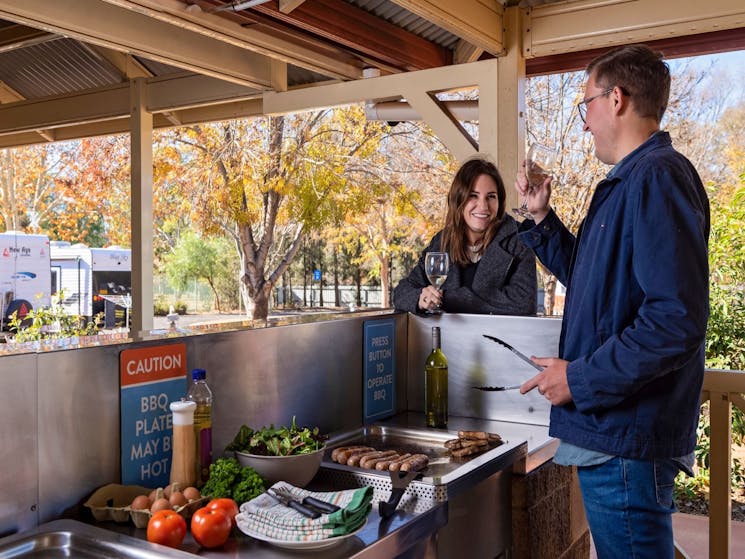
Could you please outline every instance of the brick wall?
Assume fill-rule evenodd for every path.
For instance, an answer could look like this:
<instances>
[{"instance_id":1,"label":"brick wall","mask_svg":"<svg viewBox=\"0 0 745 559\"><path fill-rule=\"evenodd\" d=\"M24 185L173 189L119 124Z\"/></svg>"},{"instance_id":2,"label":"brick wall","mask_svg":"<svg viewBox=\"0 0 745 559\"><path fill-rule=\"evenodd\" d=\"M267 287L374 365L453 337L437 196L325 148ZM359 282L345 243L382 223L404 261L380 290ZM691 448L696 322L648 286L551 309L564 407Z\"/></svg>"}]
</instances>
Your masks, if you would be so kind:
<instances>
[{"instance_id":1,"label":"brick wall","mask_svg":"<svg viewBox=\"0 0 745 559\"><path fill-rule=\"evenodd\" d=\"M526 475L514 475L512 482L512 558L517 559L588 559L590 552L590 535L586 520L576 473L576 468L557 465L550 461Z\"/></svg>"}]
</instances>

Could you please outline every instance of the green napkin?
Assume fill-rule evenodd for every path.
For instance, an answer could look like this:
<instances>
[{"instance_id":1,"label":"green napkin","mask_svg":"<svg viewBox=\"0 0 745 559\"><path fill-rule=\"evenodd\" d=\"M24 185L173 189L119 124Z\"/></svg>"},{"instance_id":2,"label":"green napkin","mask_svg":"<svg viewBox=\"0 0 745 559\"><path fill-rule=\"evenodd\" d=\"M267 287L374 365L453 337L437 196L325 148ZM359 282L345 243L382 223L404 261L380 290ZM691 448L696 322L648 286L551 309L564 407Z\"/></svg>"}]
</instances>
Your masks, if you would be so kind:
<instances>
[{"instance_id":1,"label":"green napkin","mask_svg":"<svg viewBox=\"0 0 745 559\"><path fill-rule=\"evenodd\" d=\"M290 541L315 541L350 534L364 525L371 508L373 489L369 487L329 492L314 492L295 487L285 482L278 482L271 487L291 493L299 502L308 495L339 506L340 510L333 513L322 514L319 518L311 519L284 505L265 493L241 505L240 512L236 517L238 528L249 535L259 534L272 539Z\"/></svg>"}]
</instances>

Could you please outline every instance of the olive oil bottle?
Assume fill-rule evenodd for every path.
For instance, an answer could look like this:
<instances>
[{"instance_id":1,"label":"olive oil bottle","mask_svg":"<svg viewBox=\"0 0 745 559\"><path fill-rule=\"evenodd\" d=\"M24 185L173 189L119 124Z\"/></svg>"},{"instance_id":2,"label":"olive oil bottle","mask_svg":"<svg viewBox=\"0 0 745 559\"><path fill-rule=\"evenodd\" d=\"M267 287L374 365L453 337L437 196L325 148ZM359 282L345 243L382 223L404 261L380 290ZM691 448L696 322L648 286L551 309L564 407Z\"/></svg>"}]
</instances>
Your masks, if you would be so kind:
<instances>
[{"instance_id":1,"label":"olive oil bottle","mask_svg":"<svg viewBox=\"0 0 745 559\"><path fill-rule=\"evenodd\" d=\"M443 428L447 426L448 414L448 362L441 348L441 335L439 327L432 327L432 350L425 361L425 408L427 427Z\"/></svg>"},{"instance_id":2,"label":"olive oil bottle","mask_svg":"<svg viewBox=\"0 0 745 559\"><path fill-rule=\"evenodd\" d=\"M192 369L192 382L187 393L187 399L196 403L194 414L194 436L196 444L196 478L197 486L201 487L209 478L209 470L212 459L212 409L213 397L212 392L206 382L206 371L202 369Z\"/></svg>"}]
</instances>

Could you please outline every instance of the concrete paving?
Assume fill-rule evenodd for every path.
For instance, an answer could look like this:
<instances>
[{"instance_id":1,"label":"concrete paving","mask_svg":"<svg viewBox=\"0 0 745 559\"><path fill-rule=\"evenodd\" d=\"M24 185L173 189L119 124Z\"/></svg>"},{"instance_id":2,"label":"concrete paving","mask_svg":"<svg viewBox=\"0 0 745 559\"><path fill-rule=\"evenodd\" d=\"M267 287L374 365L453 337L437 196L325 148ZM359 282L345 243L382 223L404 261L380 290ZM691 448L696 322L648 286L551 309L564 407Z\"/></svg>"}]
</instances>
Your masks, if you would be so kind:
<instances>
[{"instance_id":1,"label":"concrete paving","mask_svg":"<svg viewBox=\"0 0 745 559\"><path fill-rule=\"evenodd\" d=\"M685 553L689 559L709 559L709 520L708 516L676 513L673 516L673 527L675 540L679 546ZM731 521L730 551L729 558L734 559L740 559L745 558L745 522ZM594 546L591 546L590 559L598 559Z\"/></svg>"}]
</instances>

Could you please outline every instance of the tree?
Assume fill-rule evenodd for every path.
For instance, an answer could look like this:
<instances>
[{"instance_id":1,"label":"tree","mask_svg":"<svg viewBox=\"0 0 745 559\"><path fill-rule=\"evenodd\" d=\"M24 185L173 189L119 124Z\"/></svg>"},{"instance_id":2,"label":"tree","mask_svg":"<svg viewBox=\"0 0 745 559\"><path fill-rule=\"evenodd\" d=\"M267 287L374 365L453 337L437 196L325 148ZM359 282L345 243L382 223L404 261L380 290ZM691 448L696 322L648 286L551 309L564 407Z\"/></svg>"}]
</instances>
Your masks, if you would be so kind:
<instances>
[{"instance_id":1,"label":"tree","mask_svg":"<svg viewBox=\"0 0 745 559\"><path fill-rule=\"evenodd\" d=\"M163 138L161 146L178 145L181 151L182 170L188 179L186 195L192 200L191 217L201 230L207 233L228 235L233 240L240 259L240 284L248 315L258 319L266 319L272 290L296 254L307 232L319 230L336 215L344 213L347 201L345 171L376 148L386 125L366 122L360 105L350 108L288 116L236 121L178 129Z\"/></svg>"},{"instance_id":2,"label":"tree","mask_svg":"<svg viewBox=\"0 0 745 559\"><path fill-rule=\"evenodd\" d=\"M205 280L212 290L215 300L215 306L218 312L222 312L221 295L221 288L222 279L231 275L232 270L230 254L231 248L225 239L217 238L207 239L201 238L192 232L186 232L180 238L178 243L172 252L163 257L163 268L171 283L178 289L186 288L188 281L194 279Z\"/></svg>"},{"instance_id":3,"label":"tree","mask_svg":"<svg viewBox=\"0 0 745 559\"><path fill-rule=\"evenodd\" d=\"M104 246L108 244L129 245L130 234L129 219L129 147L123 144L123 135L49 145L34 146L2 151L0 155L0 220L6 229L14 229L37 233L44 232L54 239L85 243L92 246Z\"/></svg>"}]
</instances>

